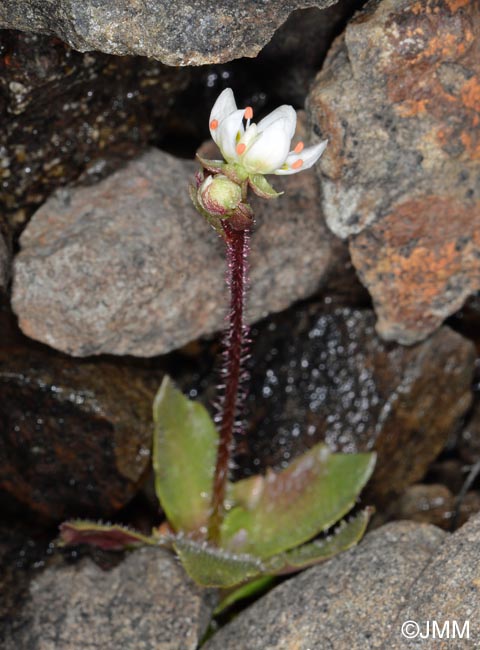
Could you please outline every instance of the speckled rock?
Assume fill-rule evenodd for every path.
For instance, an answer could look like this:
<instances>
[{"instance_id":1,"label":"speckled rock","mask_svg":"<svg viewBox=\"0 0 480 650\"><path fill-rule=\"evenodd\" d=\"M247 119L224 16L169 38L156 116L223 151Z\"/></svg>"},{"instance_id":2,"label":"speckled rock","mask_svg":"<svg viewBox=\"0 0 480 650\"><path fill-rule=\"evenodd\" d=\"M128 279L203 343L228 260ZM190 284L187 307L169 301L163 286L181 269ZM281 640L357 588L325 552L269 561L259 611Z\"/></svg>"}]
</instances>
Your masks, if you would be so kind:
<instances>
[{"instance_id":1,"label":"speckled rock","mask_svg":"<svg viewBox=\"0 0 480 650\"><path fill-rule=\"evenodd\" d=\"M319 165L325 215L330 228L341 237L348 238L353 263L372 296L378 317L377 330L386 339L408 344L424 339L480 288L480 144L479 114L480 106L480 6L467 0L385 0L371 3L351 21L344 33L334 44L310 94L309 107L315 133L331 141Z\"/></svg>"},{"instance_id":2,"label":"speckled rock","mask_svg":"<svg viewBox=\"0 0 480 650\"><path fill-rule=\"evenodd\" d=\"M478 558L480 553L480 518L478 514L452 535L446 537L444 542L436 552L423 575L413 585L405 605L398 614L397 624L392 630L384 646L390 650L406 650L406 648L419 648L441 650L461 650L477 647L480 634L480 591ZM437 639L433 645L432 632L429 637L426 621L437 621L440 628L448 621L450 625L450 638ZM416 637L407 641L401 636L400 629L402 622L411 620L418 622L422 636L427 634L427 638ZM459 634L463 630L465 622L469 622L468 636L461 638L454 632L453 621L457 622Z\"/></svg>"},{"instance_id":3,"label":"speckled rock","mask_svg":"<svg viewBox=\"0 0 480 650\"><path fill-rule=\"evenodd\" d=\"M166 129L166 118L172 110L172 104L191 79L191 71L170 68L155 61L134 57L116 57L98 53L80 54L58 40L48 37L4 30L0 34L0 116L2 127L0 134L0 210L12 213L16 223L25 219L56 188L83 175L85 183L120 166L139 152L150 139L158 139ZM26 20L25 8L15 0L15 5ZM5 2L0 2L0 14L6 10Z\"/></svg>"},{"instance_id":4,"label":"speckled rock","mask_svg":"<svg viewBox=\"0 0 480 650\"><path fill-rule=\"evenodd\" d=\"M461 458L468 463L476 463L480 461L480 397L477 393L473 410L468 420L459 437L459 450Z\"/></svg>"},{"instance_id":5,"label":"speckled rock","mask_svg":"<svg viewBox=\"0 0 480 650\"><path fill-rule=\"evenodd\" d=\"M94 187L62 190L54 196L35 214L21 238L21 253L16 257L14 269L13 306L24 333L53 347L77 356L105 353L151 356L166 352L223 327L227 298L224 282L224 245L191 204L187 188L197 166L192 162L178 159L156 150L151 150ZM314 172L308 171L298 175L275 179L275 186L286 193L277 201L252 201L258 222L252 241L251 269L252 289L249 299L249 320L255 320L285 308L293 302L314 292L325 278L335 261L340 242L328 232L318 207L318 191Z\"/></svg>"},{"instance_id":6,"label":"speckled rock","mask_svg":"<svg viewBox=\"0 0 480 650\"><path fill-rule=\"evenodd\" d=\"M318 648L325 650L363 650L391 647L383 644L393 628L397 634L396 617L403 601L445 537L444 531L429 525L406 522L397 522L385 526L371 533L355 548L334 558L326 564L315 567L284 583L238 616L223 628L204 646L204 650L311 650Z\"/></svg>"},{"instance_id":7,"label":"speckled rock","mask_svg":"<svg viewBox=\"0 0 480 650\"><path fill-rule=\"evenodd\" d=\"M129 0L65 0L49 4L49 12L45 11L44 0L4 0L0 6L0 26L55 35L79 51L97 50L113 54L138 54L155 58L174 66L224 62L244 56L254 57L270 39L275 31L294 9L314 6L322 8L334 4L337 0L285 0L281 3L275 3L270 0L260 0L252 4L249 0L225 0L221 3L210 0L201 0L191 3L168 0L158 3L146 4Z\"/></svg>"},{"instance_id":8,"label":"speckled rock","mask_svg":"<svg viewBox=\"0 0 480 650\"><path fill-rule=\"evenodd\" d=\"M157 383L144 378L141 371L107 362L81 362L8 338L3 320L0 324L3 338L0 347L0 487L28 509L45 518L56 520L73 516L108 517L132 499L148 471L152 430L151 405Z\"/></svg>"},{"instance_id":9,"label":"speckled rock","mask_svg":"<svg viewBox=\"0 0 480 650\"><path fill-rule=\"evenodd\" d=\"M238 438L239 463L243 472L247 467L252 472L269 465L279 467L321 440L325 440L331 448L348 452L376 449L378 456L376 469L367 489L366 502L387 503L409 485L422 479L427 469L456 430L472 399L471 387L476 355L472 343L445 326L423 343L410 347L385 342L374 333L375 318L372 310L336 308L320 303L312 303L271 318L252 332L254 340L250 367L251 381L246 415L247 435Z\"/></svg>"},{"instance_id":10,"label":"speckled rock","mask_svg":"<svg viewBox=\"0 0 480 650\"><path fill-rule=\"evenodd\" d=\"M214 593L197 587L190 581L177 561L168 553L160 549L145 548L131 553L119 564L107 571L102 570L88 558L72 565L61 562L48 567L31 580L25 602L13 612L0 632L3 650L83 650L90 648L133 650L195 650L207 628L215 602Z\"/></svg>"},{"instance_id":11,"label":"speckled rock","mask_svg":"<svg viewBox=\"0 0 480 650\"><path fill-rule=\"evenodd\" d=\"M11 269L11 254L9 237L8 233L9 229L6 222L2 222L2 218L0 215L0 291L6 288L10 277Z\"/></svg>"}]
</instances>

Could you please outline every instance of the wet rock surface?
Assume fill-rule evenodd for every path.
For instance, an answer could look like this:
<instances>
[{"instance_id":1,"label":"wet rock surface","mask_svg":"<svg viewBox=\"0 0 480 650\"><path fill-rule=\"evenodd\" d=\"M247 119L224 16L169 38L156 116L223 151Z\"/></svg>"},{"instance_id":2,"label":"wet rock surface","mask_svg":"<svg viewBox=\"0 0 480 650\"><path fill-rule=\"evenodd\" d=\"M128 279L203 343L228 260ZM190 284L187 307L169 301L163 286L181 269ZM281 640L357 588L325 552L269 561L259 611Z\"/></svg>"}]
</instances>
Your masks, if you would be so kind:
<instances>
[{"instance_id":1,"label":"wet rock surface","mask_svg":"<svg viewBox=\"0 0 480 650\"><path fill-rule=\"evenodd\" d=\"M321 303L313 303L270 319L264 326L253 331L250 396L246 415L247 435L239 438L239 464L253 472L268 465L279 467L320 440L325 440L332 449L348 452L376 449L378 455L377 466L366 497L381 503L423 477L429 465L443 448L471 403L471 384L475 359L474 345L445 326L422 344L409 348L382 341L375 333L373 311L347 308L333 308Z\"/></svg>"},{"instance_id":2,"label":"wet rock surface","mask_svg":"<svg viewBox=\"0 0 480 650\"><path fill-rule=\"evenodd\" d=\"M309 108L316 133L331 140L319 166L323 192L323 206L329 227L338 235L348 239L353 262L373 298L378 318L377 331L386 339L410 344L426 337L480 288L480 153L478 120L480 79L479 48L480 13L477 3L445 0L385 0L368 4L364 11L352 20L333 46L309 96Z\"/></svg>"},{"instance_id":3,"label":"wet rock surface","mask_svg":"<svg viewBox=\"0 0 480 650\"><path fill-rule=\"evenodd\" d=\"M312 6L323 8L335 4L336 0L287 0L279 4L264 0L252 4L249 0L225 0L221 3L210 0L200 0L194 3L176 2L172 0L146 5L139 3L132 4L129 0L108 0L100 3L95 0L64 0L53 4L47 13L44 8L44 0L4 0L0 8L0 27L55 35L81 51L96 50L118 55L135 54L151 57L173 66L197 65L223 62L244 56L254 57L271 38L274 32L287 18L293 10Z\"/></svg>"},{"instance_id":4,"label":"wet rock surface","mask_svg":"<svg viewBox=\"0 0 480 650\"><path fill-rule=\"evenodd\" d=\"M87 648L146 650L153 648L157 650L195 650L207 627L215 602L213 593L195 586L186 576L178 562L167 551L145 548L128 554L119 564L108 570L103 570L87 557L74 564L67 564L58 557L33 577L17 608L11 612L0 629L0 639L5 650L29 649L34 650L81 650Z\"/></svg>"},{"instance_id":5,"label":"wet rock surface","mask_svg":"<svg viewBox=\"0 0 480 650\"><path fill-rule=\"evenodd\" d=\"M61 190L35 214L21 238L21 252L16 258L12 304L24 333L53 347L77 356L105 353L151 356L169 351L201 336L223 329L227 298L224 285L224 245L191 205L187 188L197 167L193 162L178 159L156 150L151 150L94 187ZM328 232L318 208L318 190L314 173L310 171L301 175L277 178L275 188L287 191L278 201L251 201L258 221L252 241L251 268L252 290L249 297L248 319L255 320L287 307L295 300L311 295L326 279L335 264L343 245Z\"/></svg>"},{"instance_id":6,"label":"wet rock surface","mask_svg":"<svg viewBox=\"0 0 480 650\"><path fill-rule=\"evenodd\" d=\"M192 75L190 71L170 68L157 62L138 57L114 57L99 53L79 54L57 39L31 34L5 30L0 33L0 114L2 125L0 137L0 207L14 215L15 222L21 221L56 188L85 174L84 182L105 175L109 169L117 168L138 153L145 143L161 136L165 129L165 119L179 93L184 90ZM26 17L19 5L15 0L15 7ZM0 15L6 8L3 2L0 7Z\"/></svg>"},{"instance_id":7,"label":"wet rock surface","mask_svg":"<svg viewBox=\"0 0 480 650\"><path fill-rule=\"evenodd\" d=\"M205 650L273 650L320 648L332 650L380 648L391 632L401 635L396 623L396 617L402 602L445 538L445 532L430 525L407 522L396 522L371 533L357 547L282 584L245 611L216 634L205 646Z\"/></svg>"},{"instance_id":8,"label":"wet rock surface","mask_svg":"<svg viewBox=\"0 0 480 650\"><path fill-rule=\"evenodd\" d=\"M157 383L144 378L141 372L108 362L82 363L22 342L13 343L7 336L0 346L0 488L29 510L45 518L57 520L69 516L110 516L128 502L138 490L149 466L152 425L151 420L151 405ZM6 332L5 323L1 320L2 334Z\"/></svg>"}]
</instances>

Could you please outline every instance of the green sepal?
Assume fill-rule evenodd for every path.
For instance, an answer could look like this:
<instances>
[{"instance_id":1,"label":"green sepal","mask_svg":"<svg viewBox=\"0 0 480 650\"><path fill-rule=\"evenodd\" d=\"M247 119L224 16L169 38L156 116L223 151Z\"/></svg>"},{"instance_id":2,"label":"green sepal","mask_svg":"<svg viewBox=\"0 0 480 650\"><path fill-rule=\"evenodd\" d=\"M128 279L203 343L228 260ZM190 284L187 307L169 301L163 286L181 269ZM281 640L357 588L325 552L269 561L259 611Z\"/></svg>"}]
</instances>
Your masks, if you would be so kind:
<instances>
[{"instance_id":1,"label":"green sepal","mask_svg":"<svg viewBox=\"0 0 480 650\"><path fill-rule=\"evenodd\" d=\"M268 558L303 544L339 521L353 506L361 490L371 475L375 462L375 454L370 453L352 454L332 454L324 444L320 443L295 460L285 469L277 473L270 470L259 480L257 476L237 483L230 491L230 498L239 503L228 512L224 520L221 532L221 546L234 552L247 553L263 559Z\"/></svg>"},{"instance_id":2,"label":"green sepal","mask_svg":"<svg viewBox=\"0 0 480 650\"><path fill-rule=\"evenodd\" d=\"M277 198L285 192L277 192L269 183L266 179L264 175L260 174L253 174L248 177L248 182L251 188L255 194L262 198L267 199L273 199Z\"/></svg>"},{"instance_id":3,"label":"green sepal","mask_svg":"<svg viewBox=\"0 0 480 650\"><path fill-rule=\"evenodd\" d=\"M177 532L196 532L207 525L212 497L213 481L218 441L218 433L212 419L204 406L185 397L173 384L170 378L166 375L155 398L153 408L154 419L153 464L155 475L155 488L157 496L171 526Z\"/></svg>"},{"instance_id":4,"label":"green sepal","mask_svg":"<svg viewBox=\"0 0 480 650\"><path fill-rule=\"evenodd\" d=\"M189 538L178 536L173 541L173 546L184 568L188 574L197 584L206 587L229 588L261 575L264 571L265 567L259 559L247 554L234 554L220 548L209 546L204 542L198 542Z\"/></svg>"},{"instance_id":5,"label":"green sepal","mask_svg":"<svg viewBox=\"0 0 480 650\"><path fill-rule=\"evenodd\" d=\"M223 160L211 160L202 158L197 152L196 157L198 161L199 161L203 168L212 173L220 173L220 172L224 173L223 170L226 164Z\"/></svg>"}]
</instances>

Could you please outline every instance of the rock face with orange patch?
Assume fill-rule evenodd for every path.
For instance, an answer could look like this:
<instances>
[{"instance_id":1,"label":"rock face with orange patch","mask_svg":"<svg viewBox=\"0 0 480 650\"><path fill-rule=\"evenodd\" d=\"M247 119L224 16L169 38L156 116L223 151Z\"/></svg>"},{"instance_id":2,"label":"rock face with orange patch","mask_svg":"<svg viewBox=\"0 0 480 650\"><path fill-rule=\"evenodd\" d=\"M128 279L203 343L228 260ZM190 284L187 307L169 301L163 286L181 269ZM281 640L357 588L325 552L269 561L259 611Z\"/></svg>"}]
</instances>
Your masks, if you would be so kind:
<instances>
[{"instance_id":1,"label":"rock face with orange patch","mask_svg":"<svg viewBox=\"0 0 480 650\"><path fill-rule=\"evenodd\" d=\"M376 328L383 337L407 344L422 340L463 304L467 297L480 289L480 4L455 0L386 0L368 4L335 42L311 92L308 105L316 135L330 138L329 146L319 165L323 194L323 206L329 226L338 236L348 239L354 265L373 298L379 320Z\"/></svg>"}]
</instances>

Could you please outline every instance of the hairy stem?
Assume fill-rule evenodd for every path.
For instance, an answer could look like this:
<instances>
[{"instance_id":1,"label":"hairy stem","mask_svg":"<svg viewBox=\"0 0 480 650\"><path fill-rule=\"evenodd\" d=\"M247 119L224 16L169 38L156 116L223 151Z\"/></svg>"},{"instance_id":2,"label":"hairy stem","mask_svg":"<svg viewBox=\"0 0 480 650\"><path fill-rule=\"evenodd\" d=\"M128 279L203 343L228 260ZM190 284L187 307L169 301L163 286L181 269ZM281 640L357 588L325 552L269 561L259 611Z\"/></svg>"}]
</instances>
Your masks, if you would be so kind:
<instances>
[{"instance_id":1,"label":"hairy stem","mask_svg":"<svg viewBox=\"0 0 480 650\"><path fill-rule=\"evenodd\" d=\"M227 222L222 222L226 236L227 258L227 281L230 291L230 308L228 328L224 340L224 353L223 382L219 416L219 442L215 472L211 513L208 532L210 541L218 545L221 525L224 517L224 505L229 467L233 449L234 433L243 395L241 391L242 365L247 338L247 328L244 323L244 301L247 283L247 260L249 249L249 230L235 230L229 226Z\"/></svg>"}]
</instances>

